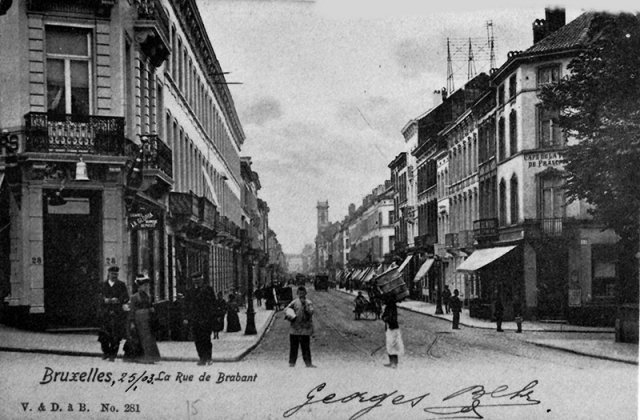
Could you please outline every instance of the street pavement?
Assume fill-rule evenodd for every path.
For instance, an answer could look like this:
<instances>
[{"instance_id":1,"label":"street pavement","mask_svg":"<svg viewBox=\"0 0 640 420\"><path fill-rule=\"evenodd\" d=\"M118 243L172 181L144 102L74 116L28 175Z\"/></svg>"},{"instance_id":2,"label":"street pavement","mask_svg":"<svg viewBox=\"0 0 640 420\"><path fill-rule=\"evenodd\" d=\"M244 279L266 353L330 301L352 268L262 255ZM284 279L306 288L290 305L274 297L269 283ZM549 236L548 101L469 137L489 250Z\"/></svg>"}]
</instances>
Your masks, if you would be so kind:
<instances>
[{"instance_id":1,"label":"street pavement","mask_svg":"<svg viewBox=\"0 0 640 420\"><path fill-rule=\"evenodd\" d=\"M97 340L97 334L81 333L53 333L26 331L5 326L0 323L0 351L12 351L80 356L89 356L102 357L100 344ZM241 308L239 315L242 331L233 333L219 332L219 339L213 340L213 362L232 362L240 360L254 348L258 345L270 324L275 312L271 310L266 310L264 306L258 306L254 304L257 335L244 335L244 329L246 322L246 308ZM162 360L171 361L199 361L193 341L159 341L158 345ZM118 357L122 356L122 346Z\"/></svg>"},{"instance_id":2,"label":"street pavement","mask_svg":"<svg viewBox=\"0 0 640 420\"><path fill-rule=\"evenodd\" d=\"M522 324L522 334L516 334L517 327L515 322L503 322L502 327L504 334L513 334L522 340L538 346L551 348L576 354L638 365L638 344L615 342L615 331L613 327L591 327L577 326L560 323L550 323L526 321ZM406 299L399 303L398 307L403 309L452 322L453 314L436 314L436 304ZM469 309L463 309L460 318L460 327L496 330L496 324L492 321L469 317ZM356 296L357 290L349 291L342 289L338 291Z\"/></svg>"},{"instance_id":3,"label":"street pavement","mask_svg":"<svg viewBox=\"0 0 640 420\"><path fill-rule=\"evenodd\" d=\"M638 365L638 344L614 342L614 328L589 327L575 326L565 324L525 321L522 326L523 334L516 334L516 322L503 322L505 333L535 345L602 359L634 364ZM0 351L12 351L102 357L96 334L49 333L20 330L0 324ZM244 335L244 332L231 333L221 332L219 340L213 340L213 362L232 362L239 361L258 345L266 332L275 314L274 310L266 310L264 306L254 305L257 335ZM198 361L193 342L187 341L160 341L158 345L163 361ZM399 308L441 319L452 321L452 314L435 314L436 305L422 301L406 300L398 304ZM468 328L495 329L495 323L470 317L468 310L464 308L460 318L460 326ZM242 327L246 326L246 309L239 313ZM358 291L337 290L341 292L356 295Z\"/></svg>"}]
</instances>

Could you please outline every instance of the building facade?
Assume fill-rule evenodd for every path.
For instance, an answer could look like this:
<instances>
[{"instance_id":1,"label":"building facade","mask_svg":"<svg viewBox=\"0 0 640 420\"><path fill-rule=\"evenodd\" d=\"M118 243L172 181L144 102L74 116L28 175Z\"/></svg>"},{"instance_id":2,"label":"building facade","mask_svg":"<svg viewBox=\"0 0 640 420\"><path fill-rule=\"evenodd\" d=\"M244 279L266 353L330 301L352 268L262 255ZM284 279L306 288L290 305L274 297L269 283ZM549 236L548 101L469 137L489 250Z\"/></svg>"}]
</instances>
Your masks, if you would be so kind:
<instances>
[{"instance_id":1,"label":"building facade","mask_svg":"<svg viewBox=\"0 0 640 420\"><path fill-rule=\"evenodd\" d=\"M195 1L152 0L67 2L55 1L16 1L0 19L1 82L0 125L16 143L14 151L5 150L0 163L4 180L0 188L1 207L9 209L0 215L9 228L1 232L0 243L10 251L1 264L9 269L2 272L3 299L8 318L46 327L82 327L95 325L97 288L109 267L120 266L120 277L131 288L136 273L147 273L152 280L152 292L155 303L174 301L190 287L190 275L200 271L218 292L245 287L243 248L246 238L242 195L244 187L239 154L245 137L219 63L202 23Z\"/></svg>"}]
</instances>

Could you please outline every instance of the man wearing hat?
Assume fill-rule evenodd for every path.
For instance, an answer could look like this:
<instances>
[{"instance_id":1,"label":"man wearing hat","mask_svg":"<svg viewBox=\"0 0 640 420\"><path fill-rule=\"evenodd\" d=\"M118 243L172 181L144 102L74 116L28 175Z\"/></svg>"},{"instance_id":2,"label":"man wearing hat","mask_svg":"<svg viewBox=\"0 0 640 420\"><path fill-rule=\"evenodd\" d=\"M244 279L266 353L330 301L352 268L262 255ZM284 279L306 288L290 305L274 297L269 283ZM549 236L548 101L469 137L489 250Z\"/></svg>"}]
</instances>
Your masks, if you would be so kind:
<instances>
[{"instance_id":1,"label":"man wearing hat","mask_svg":"<svg viewBox=\"0 0 640 420\"><path fill-rule=\"evenodd\" d=\"M107 280L102 283L100 291L100 310L99 317L101 321L101 327L98 340L101 344L103 355L103 359L108 359L114 361L118 352L120 341L126 336L126 314L123 306L129 301L129 296L126 285L118 279L119 267L115 266L111 266L108 270Z\"/></svg>"},{"instance_id":2,"label":"man wearing hat","mask_svg":"<svg viewBox=\"0 0 640 420\"><path fill-rule=\"evenodd\" d=\"M211 286L203 284L204 280L202 273L196 273L192 275L192 288L187 291L185 299L188 317L184 322L190 325L199 359L198 365L212 364L212 351L211 334L213 330L213 325L215 298L215 294Z\"/></svg>"}]
</instances>

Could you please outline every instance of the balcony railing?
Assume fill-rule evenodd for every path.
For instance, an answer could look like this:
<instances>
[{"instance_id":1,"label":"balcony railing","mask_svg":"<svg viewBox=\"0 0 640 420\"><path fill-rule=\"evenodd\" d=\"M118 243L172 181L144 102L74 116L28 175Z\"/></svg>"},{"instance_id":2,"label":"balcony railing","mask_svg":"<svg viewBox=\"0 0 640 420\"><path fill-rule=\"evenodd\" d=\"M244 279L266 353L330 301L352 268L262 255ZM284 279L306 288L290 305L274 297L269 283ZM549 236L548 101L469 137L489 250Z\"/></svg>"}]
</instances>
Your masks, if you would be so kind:
<instances>
[{"instance_id":1,"label":"balcony railing","mask_svg":"<svg viewBox=\"0 0 640 420\"><path fill-rule=\"evenodd\" d=\"M544 218L539 220L539 227L542 233L547 236L562 236L563 232L563 218Z\"/></svg>"},{"instance_id":2,"label":"balcony railing","mask_svg":"<svg viewBox=\"0 0 640 420\"><path fill-rule=\"evenodd\" d=\"M459 245L457 245L461 248L466 248L473 247L474 245L474 232L471 230L463 230L458 233L458 239Z\"/></svg>"},{"instance_id":3,"label":"balcony railing","mask_svg":"<svg viewBox=\"0 0 640 420\"><path fill-rule=\"evenodd\" d=\"M416 247L427 247L432 246L437 242L437 238L436 235L432 234L425 234L414 237L414 243Z\"/></svg>"},{"instance_id":4,"label":"balcony railing","mask_svg":"<svg viewBox=\"0 0 640 420\"><path fill-rule=\"evenodd\" d=\"M445 234L445 247L448 248L456 248L459 246L458 237L458 233L447 233L449 234Z\"/></svg>"},{"instance_id":5,"label":"balcony railing","mask_svg":"<svg viewBox=\"0 0 640 420\"><path fill-rule=\"evenodd\" d=\"M168 56L170 51L169 41L170 37L170 26L169 19L160 1L161 0L134 0L134 5L137 10L137 18L134 24L138 40L143 50L150 58L152 62L156 67L160 66Z\"/></svg>"},{"instance_id":6,"label":"balcony railing","mask_svg":"<svg viewBox=\"0 0 640 420\"><path fill-rule=\"evenodd\" d=\"M214 230L216 226L216 221L218 216L217 212L216 207L212 202L205 197L200 197L200 219L203 225L209 229Z\"/></svg>"},{"instance_id":7,"label":"balcony railing","mask_svg":"<svg viewBox=\"0 0 640 420\"><path fill-rule=\"evenodd\" d=\"M86 115L64 114L54 114L38 112L31 112L25 115L25 129L26 133L25 152L54 153L78 153L117 156L125 156L124 117L113 117Z\"/></svg>"},{"instance_id":8,"label":"balcony railing","mask_svg":"<svg viewBox=\"0 0 640 420\"><path fill-rule=\"evenodd\" d=\"M142 138L146 140L144 157L143 161L144 169L152 169L162 171L170 178L172 178L172 149L167 145L156 135L143 135Z\"/></svg>"},{"instance_id":9,"label":"balcony railing","mask_svg":"<svg viewBox=\"0 0 640 420\"><path fill-rule=\"evenodd\" d=\"M171 192L169 196L169 211L175 216L179 216L188 218L192 218L196 220L200 220L200 202L199 197L194 194L190 193Z\"/></svg>"},{"instance_id":10,"label":"balcony railing","mask_svg":"<svg viewBox=\"0 0 640 420\"><path fill-rule=\"evenodd\" d=\"M490 238L498 236L498 218L488 218L486 219L480 219L473 222L473 232L474 236L477 240Z\"/></svg>"}]
</instances>

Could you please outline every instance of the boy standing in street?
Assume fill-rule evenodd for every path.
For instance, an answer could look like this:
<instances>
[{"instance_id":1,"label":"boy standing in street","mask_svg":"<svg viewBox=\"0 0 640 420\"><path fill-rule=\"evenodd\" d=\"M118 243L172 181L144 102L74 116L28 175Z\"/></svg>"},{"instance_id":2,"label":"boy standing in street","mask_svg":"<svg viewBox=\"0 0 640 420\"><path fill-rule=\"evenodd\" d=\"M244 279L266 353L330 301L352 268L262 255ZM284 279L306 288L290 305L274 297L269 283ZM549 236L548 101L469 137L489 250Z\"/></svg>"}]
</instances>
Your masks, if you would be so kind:
<instances>
[{"instance_id":1,"label":"boy standing in street","mask_svg":"<svg viewBox=\"0 0 640 420\"><path fill-rule=\"evenodd\" d=\"M287 307L292 309L296 316L291 320L290 331L290 344L289 363L290 367L294 367L297 359L298 351L299 346L302 350L302 356L306 366L310 368L316 368L312 363L310 348L310 338L313 334L313 322L312 317L314 310L312 302L306 298L306 287L300 286L297 291L298 298L292 301Z\"/></svg>"}]
</instances>

